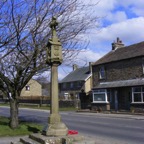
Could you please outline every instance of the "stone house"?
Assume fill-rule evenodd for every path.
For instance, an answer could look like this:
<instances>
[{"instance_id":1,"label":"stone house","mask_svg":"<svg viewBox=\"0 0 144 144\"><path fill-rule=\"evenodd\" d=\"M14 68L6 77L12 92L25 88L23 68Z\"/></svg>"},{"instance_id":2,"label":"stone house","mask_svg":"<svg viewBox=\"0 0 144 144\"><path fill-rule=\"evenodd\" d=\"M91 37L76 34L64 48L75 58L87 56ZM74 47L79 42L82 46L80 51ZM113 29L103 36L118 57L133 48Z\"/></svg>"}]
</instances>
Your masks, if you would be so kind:
<instances>
[{"instance_id":1,"label":"stone house","mask_svg":"<svg viewBox=\"0 0 144 144\"><path fill-rule=\"evenodd\" d=\"M84 92L87 96L91 90L92 86L92 78L91 67L91 63L89 63L89 66L85 67L78 68L77 65L73 65L73 71L69 74L63 79L61 80L59 84L60 92L60 96L64 96L65 99L72 99L79 98L79 93L83 92L83 94Z\"/></svg>"},{"instance_id":2,"label":"stone house","mask_svg":"<svg viewBox=\"0 0 144 144\"><path fill-rule=\"evenodd\" d=\"M132 107L137 108L144 108L144 42L137 43L126 47L118 37L116 42L112 43L112 50L92 65L93 81L93 86L92 90L93 96L92 108L100 108L104 110L108 110L112 109L117 110L128 110Z\"/></svg>"},{"instance_id":3,"label":"stone house","mask_svg":"<svg viewBox=\"0 0 144 144\"><path fill-rule=\"evenodd\" d=\"M31 79L24 88L23 88L20 96L22 97L26 96L24 97L29 96L42 96L42 88L41 84L37 81L33 79Z\"/></svg>"}]
</instances>

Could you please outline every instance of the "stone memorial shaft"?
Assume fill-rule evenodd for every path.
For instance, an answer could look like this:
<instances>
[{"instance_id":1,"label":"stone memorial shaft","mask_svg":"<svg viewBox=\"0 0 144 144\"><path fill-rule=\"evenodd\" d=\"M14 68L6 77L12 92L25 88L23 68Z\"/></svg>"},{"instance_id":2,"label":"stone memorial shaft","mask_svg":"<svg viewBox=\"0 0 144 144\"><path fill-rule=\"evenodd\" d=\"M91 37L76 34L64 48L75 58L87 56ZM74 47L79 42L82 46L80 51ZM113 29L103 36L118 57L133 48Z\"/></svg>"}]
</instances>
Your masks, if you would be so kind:
<instances>
[{"instance_id":1,"label":"stone memorial shaft","mask_svg":"<svg viewBox=\"0 0 144 144\"><path fill-rule=\"evenodd\" d=\"M62 62L62 48L61 43L58 38L57 35L56 31L56 27L58 24L55 17L53 17L51 22L50 25L51 30L52 34L52 38L50 39L49 40L47 47L47 64L51 66L51 93L50 91L51 99L50 112L50 116L48 119L48 125L44 128L43 133L44 135L51 136L62 136L67 135L68 131L68 129L65 124L61 121L61 117L59 113L59 106L58 89L58 67Z\"/></svg>"}]
</instances>

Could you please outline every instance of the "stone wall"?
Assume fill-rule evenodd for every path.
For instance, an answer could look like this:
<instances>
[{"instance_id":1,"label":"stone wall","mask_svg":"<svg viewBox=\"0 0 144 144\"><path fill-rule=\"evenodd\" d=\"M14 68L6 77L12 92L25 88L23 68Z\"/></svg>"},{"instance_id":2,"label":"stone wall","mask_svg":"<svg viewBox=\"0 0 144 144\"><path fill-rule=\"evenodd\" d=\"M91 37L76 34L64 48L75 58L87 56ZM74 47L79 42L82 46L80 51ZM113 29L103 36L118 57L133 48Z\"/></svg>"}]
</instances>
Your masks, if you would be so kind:
<instances>
[{"instance_id":1,"label":"stone wall","mask_svg":"<svg viewBox=\"0 0 144 144\"><path fill-rule=\"evenodd\" d=\"M99 70L101 66L102 65L94 66L93 67L93 87L95 87L99 82L112 81L126 80L130 79L134 79L144 77L142 67L142 58L140 57L138 58L136 58L124 60L116 62L108 63L104 65L105 69L106 75L105 79L99 79Z\"/></svg>"},{"instance_id":2,"label":"stone wall","mask_svg":"<svg viewBox=\"0 0 144 144\"><path fill-rule=\"evenodd\" d=\"M29 86L29 90L26 90L26 87L23 88L20 96L42 96L42 87L40 83L39 83L35 80L31 79L26 86Z\"/></svg>"},{"instance_id":3,"label":"stone wall","mask_svg":"<svg viewBox=\"0 0 144 144\"><path fill-rule=\"evenodd\" d=\"M76 105L75 101L65 101L61 100L60 102L59 100L59 107L62 108L71 107L75 107L75 103Z\"/></svg>"},{"instance_id":4,"label":"stone wall","mask_svg":"<svg viewBox=\"0 0 144 144\"><path fill-rule=\"evenodd\" d=\"M110 104L108 103L92 103L91 108L92 111L98 112L105 111L109 111L110 109Z\"/></svg>"}]
</instances>

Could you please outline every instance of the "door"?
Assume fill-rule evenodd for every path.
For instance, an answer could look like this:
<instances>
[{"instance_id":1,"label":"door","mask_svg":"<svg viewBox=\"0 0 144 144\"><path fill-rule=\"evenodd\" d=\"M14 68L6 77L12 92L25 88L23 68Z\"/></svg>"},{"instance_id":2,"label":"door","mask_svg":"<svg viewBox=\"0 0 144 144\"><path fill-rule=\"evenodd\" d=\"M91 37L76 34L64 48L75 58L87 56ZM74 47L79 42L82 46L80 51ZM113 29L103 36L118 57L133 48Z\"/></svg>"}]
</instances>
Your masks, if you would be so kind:
<instances>
[{"instance_id":1,"label":"door","mask_svg":"<svg viewBox=\"0 0 144 144\"><path fill-rule=\"evenodd\" d=\"M118 111L118 94L117 90L114 91L115 103L115 111Z\"/></svg>"}]
</instances>

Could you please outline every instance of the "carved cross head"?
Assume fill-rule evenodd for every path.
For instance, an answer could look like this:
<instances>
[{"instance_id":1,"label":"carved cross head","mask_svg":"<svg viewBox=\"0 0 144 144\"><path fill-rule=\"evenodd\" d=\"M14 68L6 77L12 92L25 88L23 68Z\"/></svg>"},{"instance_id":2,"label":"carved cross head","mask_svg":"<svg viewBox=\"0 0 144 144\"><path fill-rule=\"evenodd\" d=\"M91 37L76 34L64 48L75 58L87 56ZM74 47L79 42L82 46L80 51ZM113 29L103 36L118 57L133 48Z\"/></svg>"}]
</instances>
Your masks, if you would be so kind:
<instances>
[{"instance_id":1,"label":"carved cross head","mask_svg":"<svg viewBox=\"0 0 144 144\"><path fill-rule=\"evenodd\" d=\"M51 29L56 30L56 26L58 26L58 21L57 23L56 17L52 17L52 20L50 24L50 28L53 28Z\"/></svg>"}]
</instances>

